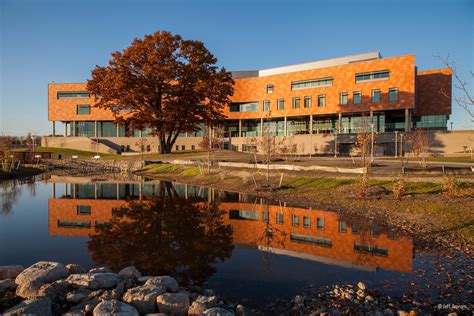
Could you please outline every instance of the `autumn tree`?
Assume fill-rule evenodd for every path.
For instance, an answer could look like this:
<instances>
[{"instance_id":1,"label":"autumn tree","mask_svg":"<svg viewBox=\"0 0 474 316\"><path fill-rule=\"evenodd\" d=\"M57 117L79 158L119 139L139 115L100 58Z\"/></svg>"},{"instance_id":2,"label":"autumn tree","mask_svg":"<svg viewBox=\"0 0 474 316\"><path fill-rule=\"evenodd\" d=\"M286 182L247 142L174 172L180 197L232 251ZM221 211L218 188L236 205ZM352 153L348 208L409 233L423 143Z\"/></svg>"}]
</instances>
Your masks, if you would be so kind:
<instances>
[{"instance_id":1,"label":"autumn tree","mask_svg":"<svg viewBox=\"0 0 474 316\"><path fill-rule=\"evenodd\" d=\"M222 111L225 106L229 104L233 89L233 81L230 72L216 66L217 60L200 41L183 39L166 31L160 31L150 35L145 35L143 39L136 38L129 47L120 52L116 51L112 53L112 57L107 66L96 66L92 73L92 77L87 83L87 89L96 99L96 106L113 111L117 123L125 125L132 130L142 130L149 127L152 131L151 135L159 136L161 153L169 153L180 133L198 131L202 122L212 127L224 118Z\"/></svg>"}]
</instances>

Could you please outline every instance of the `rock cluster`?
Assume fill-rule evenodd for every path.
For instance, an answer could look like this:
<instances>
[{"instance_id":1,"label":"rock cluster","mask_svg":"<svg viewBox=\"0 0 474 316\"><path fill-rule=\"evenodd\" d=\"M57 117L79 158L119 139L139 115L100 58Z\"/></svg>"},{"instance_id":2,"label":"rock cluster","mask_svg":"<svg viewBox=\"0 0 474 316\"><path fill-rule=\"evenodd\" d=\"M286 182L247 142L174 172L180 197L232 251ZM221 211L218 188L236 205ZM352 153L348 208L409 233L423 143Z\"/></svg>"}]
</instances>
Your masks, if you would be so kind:
<instances>
[{"instance_id":1,"label":"rock cluster","mask_svg":"<svg viewBox=\"0 0 474 316\"><path fill-rule=\"evenodd\" d=\"M2 311L0 305L0 312L7 316L27 314L80 316L131 315L157 314L166 315L199 315L218 316L245 315L245 308L241 305L234 307L226 304L216 296L212 290L205 290L201 292L190 292L179 286L176 280L169 276L144 276L133 266L127 267L115 274L105 267L95 268L87 272L80 266L76 264L65 265L55 262L38 262L25 269L16 266L0 267L0 275L4 278L0 282L0 296L13 293L24 300L14 306L9 306Z\"/></svg>"}]
</instances>

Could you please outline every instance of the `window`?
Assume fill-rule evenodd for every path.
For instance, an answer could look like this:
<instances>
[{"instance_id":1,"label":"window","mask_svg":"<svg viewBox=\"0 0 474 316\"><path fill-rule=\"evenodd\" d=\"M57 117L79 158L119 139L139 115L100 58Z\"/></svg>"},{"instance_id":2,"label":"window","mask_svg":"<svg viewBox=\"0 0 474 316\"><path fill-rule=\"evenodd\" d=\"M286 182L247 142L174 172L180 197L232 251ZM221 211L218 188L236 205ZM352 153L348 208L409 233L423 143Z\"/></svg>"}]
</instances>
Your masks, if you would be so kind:
<instances>
[{"instance_id":1,"label":"window","mask_svg":"<svg viewBox=\"0 0 474 316\"><path fill-rule=\"evenodd\" d=\"M353 92L353 104L360 104L361 102L361 92L359 91L355 91L357 92Z\"/></svg>"},{"instance_id":2,"label":"window","mask_svg":"<svg viewBox=\"0 0 474 316\"><path fill-rule=\"evenodd\" d=\"M291 83L291 89L293 90L297 90L310 88L321 87L332 86L333 81L333 77L326 77L328 78L313 79L300 81L296 81Z\"/></svg>"},{"instance_id":3,"label":"window","mask_svg":"<svg viewBox=\"0 0 474 316\"><path fill-rule=\"evenodd\" d=\"M72 221L58 220L58 222L57 224L59 228L90 228L91 226L91 225L90 221Z\"/></svg>"},{"instance_id":4,"label":"window","mask_svg":"<svg viewBox=\"0 0 474 316\"><path fill-rule=\"evenodd\" d=\"M388 249L384 247L380 247L373 245L354 243L354 252L359 253L366 253L377 256L388 256Z\"/></svg>"},{"instance_id":5,"label":"window","mask_svg":"<svg viewBox=\"0 0 474 316\"><path fill-rule=\"evenodd\" d=\"M130 145L126 145L126 151L129 152L130 150Z\"/></svg>"},{"instance_id":6,"label":"window","mask_svg":"<svg viewBox=\"0 0 474 316\"><path fill-rule=\"evenodd\" d=\"M270 111L270 101L266 100L263 102L263 110L267 112Z\"/></svg>"},{"instance_id":7,"label":"window","mask_svg":"<svg viewBox=\"0 0 474 316\"><path fill-rule=\"evenodd\" d=\"M319 218L318 216L317 221L317 229L320 230L324 230L324 226L325 226L324 222L324 218Z\"/></svg>"},{"instance_id":8,"label":"window","mask_svg":"<svg viewBox=\"0 0 474 316\"><path fill-rule=\"evenodd\" d=\"M276 223L279 224L283 224L283 214L281 213L277 213L276 216Z\"/></svg>"},{"instance_id":9,"label":"window","mask_svg":"<svg viewBox=\"0 0 474 316\"><path fill-rule=\"evenodd\" d=\"M148 144L146 147L147 152L150 152L151 150L151 145Z\"/></svg>"},{"instance_id":10,"label":"window","mask_svg":"<svg viewBox=\"0 0 474 316\"><path fill-rule=\"evenodd\" d=\"M277 110L284 110L284 99L278 99L277 102Z\"/></svg>"},{"instance_id":11,"label":"window","mask_svg":"<svg viewBox=\"0 0 474 316\"><path fill-rule=\"evenodd\" d=\"M113 122L109 121L104 121L100 122L97 122L97 127L98 137L117 137L117 127Z\"/></svg>"},{"instance_id":12,"label":"window","mask_svg":"<svg viewBox=\"0 0 474 316\"><path fill-rule=\"evenodd\" d=\"M250 210L230 210L229 213L229 219L240 220L249 220L256 221L259 219L258 212Z\"/></svg>"},{"instance_id":13,"label":"window","mask_svg":"<svg viewBox=\"0 0 474 316\"><path fill-rule=\"evenodd\" d=\"M89 92L85 91L78 91L74 92L58 92L57 95L57 99L64 99L81 98L89 98L90 96Z\"/></svg>"},{"instance_id":14,"label":"window","mask_svg":"<svg viewBox=\"0 0 474 316\"><path fill-rule=\"evenodd\" d=\"M176 145L176 150L179 150L179 145Z\"/></svg>"},{"instance_id":15,"label":"window","mask_svg":"<svg viewBox=\"0 0 474 316\"><path fill-rule=\"evenodd\" d=\"M259 110L259 102L249 102L247 103L231 103L230 106L230 112L258 112Z\"/></svg>"},{"instance_id":16,"label":"window","mask_svg":"<svg viewBox=\"0 0 474 316\"><path fill-rule=\"evenodd\" d=\"M325 102L326 104L325 99L326 101L325 96L326 95L319 95L318 98L318 107L325 107Z\"/></svg>"},{"instance_id":17,"label":"window","mask_svg":"<svg viewBox=\"0 0 474 316\"><path fill-rule=\"evenodd\" d=\"M268 94L273 93L274 89L274 88L273 84L269 84L268 86L267 84L266 91Z\"/></svg>"},{"instance_id":18,"label":"window","mask_svg":"<svg viewBox=\"0 0 474 316\"><path fill-rule=\"evenodd\" d=\"M357 225L356 224L352 224L352 234L356 234L355 235L359 234L359 229Z\"/></svg>"},{"instance_id":19,"label":"window","mask_svg":"<svg viewBox=\"0 0 474 316\"><path fill-rule=\"evenodd\" d=\"M344 233L348 232L347 231L347 223L344 221L339 221L339 232Z\"/></svg>"},{"instance_id":20,"label":"window","mask_svg":"<svg viewBox=\"0 0 474 316\"><path fill-rule=\"evenodd\" d=\"M269 213L268 211L264 211L263 214L263 216L262 217L264 222L269 222Z\"/></svg>"},{"instance_id":21,"label":"window","mask_svg":"<svg viewBox=\"0 0 474 316\"><path fill-rule=\"evenodd\" d=\"M348 103L348 94L347 92L343 92L341 93L340 94L340 105L347 105Z\"/></svg>"},{"instance_id":22,"label":"window","mask_svg":"<svg viewBox=\"0 0 474 316\"><path fill-rule=\"evenodd\" d=\"M90 215L91 213L91 207L87 205L77 205L77 215Z\"/></svg>"},{"instance_id":23,"label":"window","mask_svg":"<svg viewBox=\"0 0 474 316\"><path fill-rule=\"evenodd\" d=\"M91 111L90 106L91 105L85 104L78 104L77 107L77 114L79 115L86 114L90 114Z\"/></svg>"},{"instance_id":24,"label":"window","mask_svg":"<svg viewBox=\"0 0 474 316\"><path fill-rule=\"evenodd\" d=\"M369 81L381 80L390 78L389 77L389 73L391 73L387 70L382 70L384 71L377 71L364 73L356 74L355 78L356 82L357 83Z\"/></svg>"},{"instance_id":25,"label":"window","mask_svg":"<svg viewBox=\"0 0 474 316\"><path fill-rule=\"evenodd\" d=\"M371 236L374 237L379 237L380 233L380 229L376 226L374 226L373 228L372 226L371 232Z\"/></svg>"},{"instance_id":26,"label":"window","mask_svg":"<svg viewBox=\"0 0 474 316\"><path fill-rule=\"evenodd\" d=\"M390 102L393 102L398 100L398 89L396 88L391 88L390 87L389 92L388 98Z\"/></svg>"},{"instance_id":27,"label":"window","mask_svg":"<svg viewBox=\"0 0 474 316\"><path fill-rule=\"evenodd\" d=\"M185 145L182 145L181 147L181 151L182 149L184 152L185 149Z\"/></svg>"},{"instance_id":28,"label":"window","mask_svg":"<svg viewBox=\"0 0 474 316\"><path fill-rule=\"evenodd\" d=\"M380 102L380 91L379 89L376 89L372 90L372 102Z\"/></svg>"},{"instance_id":29,"label":"window","mask_svg":"<svg viewBox=\"0 0 474 316\"><path fill-rule=\"evenodd\" d=\"M304 99L304 108L311 108L312 106L312 100L311 96L305 96Z\"/></svg>"},{"instance_id":30,"label":"window","mask_svg":"<svg viewBox=\"0 0 474 316\"><path fill-rule=\"evenodd\" d=\"M293 109L299 109L300 107L300 98L298 97L294 97L293 99L293 103L292 105Z\"/></svg>"},{"instance_id":31,"label":"window","mask_svg":"<svg viewBox=\"0 0 474 316\"><path fill-rule=\"evenodd\" d=\"M195 145L191 145L191 149L194 150L195 150Z\"/></svg>"},{"instance_id":32,"label":"window","mask_svg":"<svg viewBox=\"0 0 474 316\"><path fill-rule=\"evenodd\" d=\"M299 216L297 215L293 215L292 220L293 225L294 227L298 227L299 225Z\"/></svg>"},{"instance_id":33,"label":"window","mask_svg":"<svg viewBox=\"0 0 474 316\"><path fill-rule=\"evenodd\" d=\"M332 247L332 243L331 239L320 237L311 236L295 234L291 234L290 237L290 241L292 242L308 244L320 246L325 247Z\"/></svg>"},{"instance_id":34,"label":"window","mask_svg":"<svg viewBox=\"0 0 474 316\"><path fill-rule=\"evenodd\" d=\"M305 228L309 228L310 226L310 217L304 216L303 219L303 227Z\"/></svg>"}]
</instances>

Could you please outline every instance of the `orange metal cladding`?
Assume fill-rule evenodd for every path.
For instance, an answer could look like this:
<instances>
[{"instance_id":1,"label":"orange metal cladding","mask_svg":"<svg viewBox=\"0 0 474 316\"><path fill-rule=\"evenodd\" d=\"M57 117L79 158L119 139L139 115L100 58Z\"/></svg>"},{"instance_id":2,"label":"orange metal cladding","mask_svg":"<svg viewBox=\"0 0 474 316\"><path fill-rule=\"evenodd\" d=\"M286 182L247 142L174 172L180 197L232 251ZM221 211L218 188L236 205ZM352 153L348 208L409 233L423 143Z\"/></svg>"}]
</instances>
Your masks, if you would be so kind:
<instances>
[{"instance_id":1,"label":"orange metal cladding","mask_svg":"<svg viewBox=\"0 0 474 316\"><path fill-rule=\"evenodd\" d=\"M451 100L450 100L452 88L452 68L444 68L444 69L421 71L417 72L416 83L417 87L416 102L416 115L447 115L451 113Z\"/></svg>"},{"instance_id":2,"label":"orange metal cladding","mask_svg":"<svg viewBox=\"0 0 474 316\"><path fill-rule=\"evenodd\" d=\"M263 77L235 79L234 94L232 98L232 102L248 102L259 101L260 112L229 112L228 108L224 113L231 119L261 118L266 113L262 111L264 100L269 100L271 104L271 113L273 117L327 114L382 110L414 108L415 78L415 55L407 55L406 56L387 58L358 62L337 66L281 74ZM310 88L292 91L291 82L296 81L333 77L333 86ZM360 83L355 83L355 74L381 70L390 70L390 78L385 80L377 80ZM398 88L399 97L397 102L389 102L387 97L389 88ZM381 102L375 103L370 102L373 89L381 89ZM362 94L362 104L352 105L352 94L352 93L359 90ZM339 105L339 96L341 92L348 92L349 100L348 105ZM318 95L326 95L326 106L318 109L317 102ZM312 108L304 108L303 102L305 96L312 96ZM292 109L292 97L300 97L300 109ZM284 110L277 111L277 101L281 97L285 101ZM274 92L270 94L266 94L266 86L273 84Z\"/></svg>"},{"instance_id":3,"label":"orange metal cladding","mask_svg":"<svg viewBox=\"0 0 474 316\"><path fill-rule=\"evenodd\" d=\"M346 233L339 232L339 219L337 213L318 210L273 206L268 206L270 226L263 220L262 212L266 210L266 206L247 203L231 203L223 202L219 207L225 212L223 222L232 226L234 243L240 243L285 250L322 257L338 261L347 262L357 265L408 272L412 271L412 262L413 244L412 240L405 237L401 237L395 240L389 239L386 234L382 233L377 237L372 237L368 231L362 231L358 234L353 234L349 226ZM123 200L50 199L48 212L49 234L55 236L86 236L95 234L95 221L108 222L112 217L112 208L126 207L127 202ZM293 242L289 240L292 233L309 236L329 238L332 242L332 247L328 248L315 245ZM385 247L389 250L386 257L354 252L354 246L356 242L373 246ZM229 210L252 210L259 213L259 221L230 219ZM91 228L64 228L58 227L58 220L67 221L90 221ZM91 215L77 215L77 205L89 205L91 209ZM316 230L316 217L324 218L325 225L324 230ZM276 214L280 212L284 213L284 222L276 225ZM298 215L300 219L299 227L293 227L292 222L292 215ZM303 216L310 217L310 228L303 227ZM265 237L268 227L273 230L273 238Z\"/></svg>"},{"instance_id":4,"label":"orange metal cladding","mask_svg":"<svg viewBox=\"0 0 474 316\"><path fill-rule=\"evenodd\" d=\"M110 121L114 120L114 115L110 110L93 107L95 100L94 98L82 98L60 99L57 98L58 92L79 92L86 91L86 83L52 83L48 85L48 120L53 121L69 121L71 120L84 121L105 120ZM91 110L90 114L77 114L77 104L87 104L91 105Z\"/></svg>"}]
</instances>

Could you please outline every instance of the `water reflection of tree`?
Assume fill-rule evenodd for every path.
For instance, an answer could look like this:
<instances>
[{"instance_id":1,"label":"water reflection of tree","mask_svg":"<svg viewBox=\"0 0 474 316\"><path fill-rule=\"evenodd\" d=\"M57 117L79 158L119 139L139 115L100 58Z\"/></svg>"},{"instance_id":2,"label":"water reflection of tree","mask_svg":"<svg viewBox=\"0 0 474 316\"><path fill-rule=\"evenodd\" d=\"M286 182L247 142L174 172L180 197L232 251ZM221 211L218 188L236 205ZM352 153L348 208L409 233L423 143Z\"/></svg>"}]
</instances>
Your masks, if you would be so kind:
<instances>
[{"instance_id":1,"label":"water reflection of tree","mask_svg":"<svg viewBox=\"0 0 474 316\"><path fill-rule=\"evenodd\" d=\"M192 280L198 283L202 283L216 271L214 265L218 260L223 261L230 256L233 249L231 226L224 225L222 218L223 214L215 203L209 204L202 201L193 201L179 198L171 185L162 185L159 196L141 201L134 201L130 203L128 208L121 210L118 216L112 219L109 225L95 228L97 233L92 236L87 245L96 263L109 265L115 271L129 265L135 265L143 274L154 275L160 275L169 274L177 276L183 283Z\"/></svg>"},{"instance_id":2,"label":"water reflection of tree","mask_svg":"<svg viewBox=\"0 0 474 316\"><path fill-rule=\"evenodd\" d=\"M11 213L13 206L18 200L21 194L21 187L16 180L10 180L8 181L0 181L0 197L2 209L1 208L0 214L5 215Z\"/></svg>"}]
</instances>

